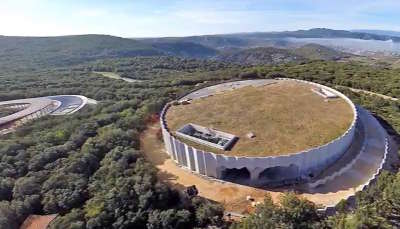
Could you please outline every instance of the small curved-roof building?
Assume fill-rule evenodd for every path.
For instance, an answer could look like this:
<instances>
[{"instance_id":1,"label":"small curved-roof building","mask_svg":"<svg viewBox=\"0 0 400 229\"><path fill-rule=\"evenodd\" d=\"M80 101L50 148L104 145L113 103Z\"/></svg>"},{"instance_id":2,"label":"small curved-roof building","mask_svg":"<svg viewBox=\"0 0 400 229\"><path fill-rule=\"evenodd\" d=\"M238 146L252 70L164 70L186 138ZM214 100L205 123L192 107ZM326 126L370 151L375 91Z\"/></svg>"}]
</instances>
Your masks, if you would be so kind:
<instances>
[{"instance_id":1,"label":"small curved-roof building","mask_svg":"<svg viewBox=\"0 0 400 229\"><path fill-rule=\"evenodd\" d=\"M17 112L10 115L4 117L0 117L0 126L7 124L14 121L20 120L25 118L48 114L56 110L61 104L61 103L45 97L43 98L35 98L6 101L0 102L0 108L15 109Z\"/></svg>"},{"instance_id":2,"label":"small curved-roof building","mask_svg":"<svg viewBox=\"0 0 400 229\"><path fill-rule=\"evenodd\" d=\"M47 98L60 102L61 105L53 112L52 111L51 115L65 115L72 114L78 111L82 108L88 103L88 99L84 96L78 95L61 95L59 96L51 96L47 97Z\"/></svg>"},{"instance_id":3,"label":"small curved-roof building","mask_svg":"<svg viewBox=\"0 0 400 229\"><path fill-rule=\"evenodd\" d=\"M224 83L201 89L189 94L177 101L166 105L161 114L161 122L163 138L167 152L178 164L199 174L220 179L256 185L277 185L295 183L311 179L340 158L352 144L355 134L358 117L356 107L345 95L329 87L305 81L286 79L248 80Z\"/></svg>"},{"instance_id":4,"label":"small curved-roof building","mask_svg":"<svg viewBox=\"0 0 400 229\"><path fill-rule=\"evenodd\" d=\"M15 112L11 114L0 118L0 134L11 132L14 127L31 120L47 115L66 115L75 113L86 105L88 101L86 97L78 95L60 95L58 96L54 96L34 98L14 100L10 101L6 101L0 102L0 110L4 109Z\"/></svg>"}]
</instances>

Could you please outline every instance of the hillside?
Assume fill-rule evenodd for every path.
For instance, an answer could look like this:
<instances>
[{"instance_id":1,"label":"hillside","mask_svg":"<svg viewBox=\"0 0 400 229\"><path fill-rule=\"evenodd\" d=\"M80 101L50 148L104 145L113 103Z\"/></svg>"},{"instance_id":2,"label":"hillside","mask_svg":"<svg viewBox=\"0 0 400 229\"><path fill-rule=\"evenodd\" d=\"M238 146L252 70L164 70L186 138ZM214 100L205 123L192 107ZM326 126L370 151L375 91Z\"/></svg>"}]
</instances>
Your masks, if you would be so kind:
<instances>
[{"instance_id":1,"label":"hillside","mask_svg":"<svg viewBox=\"0 0 400 229\"><path fill-rule=\"evenodd\" d=\"M90 61L102 59L144 56L174 56L188 58L209 58L243 64L273 64L308 59L336 60L344 57L343 53L318 45L308 45L300 48L296 48L306 43L296 43L286 38L349 38L381 40L391 39L395 41L400 39L396 37L338 30L322 29L311 29L283 32L247 33L183 37L138 39L132 39L103 35L83 35L52 37L14 37L0 36L0 67L6 71L13 71L17 69L33 70L48 67L61 67L84 63ZM274 47L272 48L260 48L262 47Z\"/></svg>"},{"instance_id":2,"label":"hillside","mask_svg":"<svg viewBox=\"0 0 400 229\"><path fill-rule=\"evenodd\" d=\"M163 53L146 44L133 40L104 35L79 35L77 36L45 37L0 37L0 62L3 67L11 67L22 65L26 68L34 68L44 66L62 66L75 64L96 59L115 57L126 57L142 55L146 56L153 55L159 55Z\"/></svg>"},{"instance_id":3,"label":"hillside","mask_svg":"<svg viewBox=\"0 0 400 229\"><path fill-rule=\"evenodd\" d=\"M226 34L228 35L205 35L199 36L177 37L154 38L144 39L143 40L149 43L176 42L174 43L181 42L185 42L194 43L209 47L214 48L222 49L228 47L247 47L251 44L250 43L249 41L238 36L232 35Z\"/></svg>"},{"instance_id":4,"label":"hillside","mask_svg":"<svg viewBox=\"0 0 400 229\"><path fill-rule=\"evenodd\" d=\"M212 48L204 46L200 44L189 42L183 42L173 41L171 42L157 42L151 43L151 46L163 52L168 55L184 57L191 58L205 58L215 56L218 52L218 51Z\"/></svg>"},{"instance_id":5,"label":"hillside","mask_svg":"<svg viewBox=\"0 0 400 229\"><path fill-rule=\"evenodd\" d=\"M298 38L349 38L367 40L382 40L380 41L392 40L400 43L400 37L383 35L374 34L359 32L354 32L343 30L335 30L323 28L313 28L315 29L303 30L292 31L276 32L267 32L253 33L243 34L242 37L247 38L254 38L252 39L259 38L257 39L266 38L283 38L287 37Z\"/></svg>"},{"instance_id":6,"label":"hillside","mask_svg":"<svg viewBox=\"0 0 400 229\"><path fill-rule=\"evenodd\" d=\"M350 54L344 53L321 45L315 44L308 44L298 48L294 49L292 52L307 59L314 60L338 60L343 58L353 56Z\"/></svg>"},{"instance_id":7,"label":"hillside","mask_svg":"<svg viewBox=\"0 0 400 229\"><path fill-rule=\"evenodd\" d=\"M168 55L195 58L203 58L216 55L217 51L211 48L205 47L200 44L185 42L149 42L106 35L78 35L74 36L46 37L16 37L0 36L0 67L4 69L36 69L49 66L56 67L72 65L94 60L112 58L132 57L139 56L159 56Z\"/></svg>"},{"instance_id":8,"label":"hillside","mask_svg":"<svg viewBox=\"0 0 400 229\"><path fill-rule=\"evenodd\" d=\"M247 65L271 64L283 63L287 63L293 61L303 61L306 59L286 49L280 49L272 47L260 47L256 48L252 48L239 51L235 52L226 52L216 57L216 59L221 61Z\"/></svg>"},{"instance_id":9,"label":"hillside","mask_svg":"<svg viewBox=\"0 0 400 229\"><path fill-rule=\"evenodd\" d=\"M271 47L262 47L239 50L240 51L228 51L224 52L216 57L216 59L221 61L247 65L270 64L275 64L292 62L293 61L300 62L308 60L338 60L346 57L350 57L351 54L344 53L327 47L316 44L308 44L301 47L293 49L283 49Z\"/></svg>"},{"instance_id":10,"label":"hillside","mask_svg":"<svg viewBox=\"0 0 400 229\"><path fill-rule=\"evenodd\" d=\"M292 44L284 39L290 38L348 38L366 40L372 40L383 41L392 40L395 42L400 42L400 37L387 35L362 32L355 32L343 30L335 30L323 28L315 28L315 29L291 31L275 32L263 32L241 33L229 34L209 35L182 37L175 37L155 38L143 39L149 42L165 42L169 41L180 42L191 42L218 49L223 49L231 47L235 47L248 48L258 46L289 47Z\"/></svg>"},{"instance_id":11,"label":"hillside","mask_svg":"<svg viewBox=\"0 0 400 229\"><path fill-rule=\"evenodd\" d=\"M383 30L371 30L365 29L367 30L351 30L354 32L358 32L374 34L381 35L391 36L395 36L400 37L400 33L399 31Z\"/></svg>"}]
</instances>

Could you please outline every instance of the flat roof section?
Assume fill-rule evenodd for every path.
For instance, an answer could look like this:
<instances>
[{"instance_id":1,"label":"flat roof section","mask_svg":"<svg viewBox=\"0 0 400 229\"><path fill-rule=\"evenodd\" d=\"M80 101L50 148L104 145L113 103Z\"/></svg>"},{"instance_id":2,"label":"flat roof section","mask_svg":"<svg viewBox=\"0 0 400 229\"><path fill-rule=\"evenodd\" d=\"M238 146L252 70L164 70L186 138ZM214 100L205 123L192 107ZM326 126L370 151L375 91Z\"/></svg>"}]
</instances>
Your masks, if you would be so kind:
<instances>
[{"instance_id":1,"label":"flat roof section","mask_svg":"<svg viewBox=\"0 0 400 229\"><path fill-rule=\"evenodd\" d=\"M87 104L88 100L86 97L78 95L60 95L58 96L52 96L46 97L54 100L59 101L61 104L55 111L50 114L52 115L67 115L72 114L78 111L82 108Z\"/></svg>"}]
</instances>

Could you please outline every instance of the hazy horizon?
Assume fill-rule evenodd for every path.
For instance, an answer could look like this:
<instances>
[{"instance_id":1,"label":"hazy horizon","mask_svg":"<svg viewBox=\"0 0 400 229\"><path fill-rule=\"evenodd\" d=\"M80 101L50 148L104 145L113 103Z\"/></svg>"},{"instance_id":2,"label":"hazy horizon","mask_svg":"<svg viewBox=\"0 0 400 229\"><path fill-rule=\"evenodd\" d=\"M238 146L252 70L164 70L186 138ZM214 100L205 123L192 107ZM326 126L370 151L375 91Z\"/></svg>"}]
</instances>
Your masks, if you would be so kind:
<instances>
[{"instance_id":1,"label":"hazy horizon","mask_svg":"<svg viewBox=\"0 0 400 229\"><path fill-rule=\"evenodd\" d=\"M308 28L304 29L292 30L270 31L256 31L240 32L226 33L204 34L189 35L175 36L159 36L137 37L127 37L109 34L93 33L72 34L58 35L35 35L8 35L0 34L0 36L15 37L38 37L36 38L45 37L50 37L75 36L96 35L112 36L124 38L137 39L168 38L181 37L202 36L226 35L244 34L255 33L273 33L297 31L301 30L322 29L330 29L332 28ZM373 31L392 32L396 33L400 33L400 29L399 31L389 30L376 30L354 29L346 29L346 31L354 32L358 32L373 33ZM333 30L343 30L345 29L331 29ZM332 39L337 39L335 38L329 38ZM395 36L397 35L392 35Z\"/></svg>"},{"instance_id":2,"label":"hazy horizon","mask_svg":"<svg viewBox=\"0 0 400 229\"><path fill-rule=\"evenodd\" d=\"M5 0L1 3L0 12L0 34L7 36L53 36L91 34L101 34L132 38L159 37L174 37L221 34L255 32L288 31L315 28L325 28L346 30L367 29L400 31L399 20L400 2L394 0L372 1L350 0L326 1L304 0L286 0L282 1L274 0L254 0L244 1L232 0L212 1L208 0L204 1L173 0L168 2L159 0L140 1L118 0L114 1L98 0L69 1L65 0L52 1L48 0Z\"/></svg>"}]
</instances>

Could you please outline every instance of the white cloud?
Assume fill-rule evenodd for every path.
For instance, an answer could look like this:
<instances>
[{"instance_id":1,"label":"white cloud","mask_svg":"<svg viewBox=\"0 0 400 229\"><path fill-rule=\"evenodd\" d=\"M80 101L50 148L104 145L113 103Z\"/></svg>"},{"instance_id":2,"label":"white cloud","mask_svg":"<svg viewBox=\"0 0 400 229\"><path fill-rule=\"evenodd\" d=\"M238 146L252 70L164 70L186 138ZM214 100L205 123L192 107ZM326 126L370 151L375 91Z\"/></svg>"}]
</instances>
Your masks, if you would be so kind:
<instances>
[{"instance_id":1,"label":"white cloud","mask_svg":"<svg viewBox=\"0 0 400 229\"><path fill-rule=\"evenodd\" d=\"M240 16L243 16L242 12L232 11L211 11L213 10L206 11L196 10L188 11L190 10L186 10L184 11L178 11L173 13L173 16L175 16L183 20L188 20L192 22L192 23L211 24L230 24L239 23L240 21Z\"/></svg>"},{"instance_id":2,"label":"white cloud","mask_svg":"<svg viewBox=\"0 0 400 229\"><path fill-rule=\"evenodd\" d=\"M100 9L93 8L89 9L81 9L76 12L77 17L78 16L85 17L103 17L108 15L109 14L107 10L103 9Z\"/></svg>"}]
</instances>

